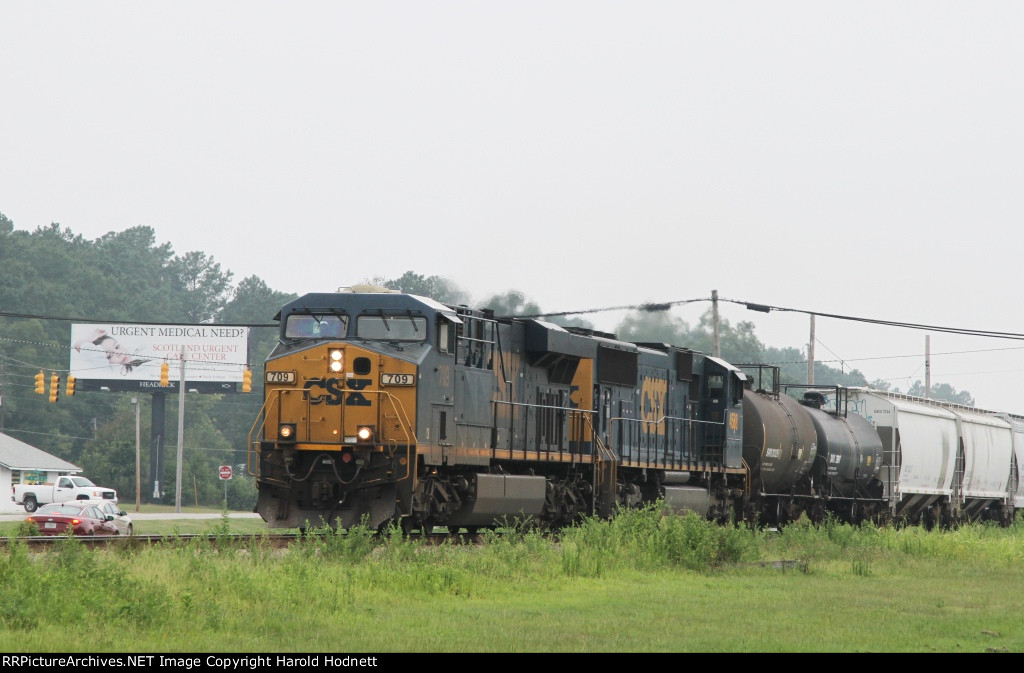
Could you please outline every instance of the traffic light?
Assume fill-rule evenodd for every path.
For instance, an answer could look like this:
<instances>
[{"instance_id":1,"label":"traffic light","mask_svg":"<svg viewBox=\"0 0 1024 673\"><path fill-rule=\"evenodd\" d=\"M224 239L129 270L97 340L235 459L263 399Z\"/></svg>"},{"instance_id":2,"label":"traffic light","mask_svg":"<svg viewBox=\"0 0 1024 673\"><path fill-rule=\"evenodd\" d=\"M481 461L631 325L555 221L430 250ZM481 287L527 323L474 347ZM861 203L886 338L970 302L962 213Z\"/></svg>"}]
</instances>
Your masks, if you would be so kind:
<instances>
[{"instance_id":1,"label":"traffic light","mask_svg":"<svg viewBox=\"0 0 1024 673\"><path fill-rule=\"evenodd\" d=\"M45 380L44 373L41 369L35 376L35 393L40 395L45 394Z\"/></svg>"},{"instance_id":2,"label":"traffic light","mask_svg":"<svg viewBox=\"0 0 1024 673\"><path fill-rule=\"evenodd\" d=\"M59 396L59 392L60 378L56 373L52 373L50 379L49 402L56 402Z\"/></svg>"},{"instance_id":3,"label":"traffic light","mask_svg":"<svg viewBox=\"0 0 1024 673\"><path fill-rule=\"evenodd\" d=\"M242 386L242 392L246 393L251 392L252 373L250 369L246 368L243 373Z\"/></svg>"},{"instance_id":4,"label":"traffic light","mask_svg":"<svg viewBox=\"0 0 1024 673\"><path fill-rule=\"evenodd\" d=\"M69 397L75 395L75 385L76 377L69 375L67 378L65 394Z\"/></svg>"},{"instance_id":5,"label":"traffic light","mask_svg":"<svg viewBox=\"0 0 1024 673\"><path fill-rule=\"evenodd\" d=\"M160 385L165 387L169 385L169 366L167 362L163 362L161 365L160 381Z\"/></svg>"}]
</instances>

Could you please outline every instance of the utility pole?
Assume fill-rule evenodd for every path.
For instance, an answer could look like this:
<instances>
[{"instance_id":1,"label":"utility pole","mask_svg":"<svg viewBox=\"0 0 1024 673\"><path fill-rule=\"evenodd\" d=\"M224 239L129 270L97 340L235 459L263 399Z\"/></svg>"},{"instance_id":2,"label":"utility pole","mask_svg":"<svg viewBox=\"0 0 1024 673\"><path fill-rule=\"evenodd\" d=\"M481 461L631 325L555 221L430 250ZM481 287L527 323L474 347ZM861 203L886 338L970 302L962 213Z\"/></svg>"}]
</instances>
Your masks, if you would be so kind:
<instances>
[{"instance_id":1,"label":"utility pole","mask_svg":"<svg viewBox=\"0 0 1024 673\"><path fill-rule=\"evenodd\" d=\"M718 298L718 294L717 290L712 290L713 318L713 342L712 355L715 357L720 357L720 342L719 321Z\"/></svg>"},{"instance_id":2,"label":"utility pole","mask_svg":"<svg viewBox=\"0 0 1024 673\"><path fill-rule=\"evenodd\" d=\"M807 382L810 386L814 384L814 367L815 325L815 316L812 312L810 315L810 335L808 347L808 367Z\"/></svg>"},{"instance_id":3,"label":"utility pole","mask_svg":"<svg viewBox=\"0 0 1024 673\"><path fill-rule=\"evenodd\" d=\"M5 414L5 410L3 406L3 383L6 378L6 373L4 363L0 362L0 432L5 428L5 423L4 418Z\"/></svg>"},{"instance_id":4,"label":"utility pole","mask_svg":"<svg viewBox=\"0 0 1024 673\"><path fill-rule=\"evenodd\" d=\"M930 335L925 335L925 398L930 400Z\"/></svg>"}]
</instances>

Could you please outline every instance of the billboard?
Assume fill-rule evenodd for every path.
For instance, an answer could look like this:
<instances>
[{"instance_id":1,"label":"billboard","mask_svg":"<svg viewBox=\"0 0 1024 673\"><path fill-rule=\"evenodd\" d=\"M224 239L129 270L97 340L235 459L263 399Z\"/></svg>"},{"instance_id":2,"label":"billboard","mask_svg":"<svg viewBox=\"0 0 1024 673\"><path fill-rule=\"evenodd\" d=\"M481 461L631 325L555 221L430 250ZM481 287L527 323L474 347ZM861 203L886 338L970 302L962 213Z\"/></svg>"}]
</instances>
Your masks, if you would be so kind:
<instances>
[{"instance_id":1,"label":"billboard","mask_svg":"<svg viewBox=\"0 0 1024 673\"><path fill-rule=\"evenodd\" d=\"M75 377L77 390L148 391L177 391L183 374L186 389L201 392L235 392L248 364L248 327L206 325L157 325L116 323L106 324L89 323L71 325L70 374ZM165 362L169 365L168 386L160 386L161 366Z\"/></svg>"}]
</instances>

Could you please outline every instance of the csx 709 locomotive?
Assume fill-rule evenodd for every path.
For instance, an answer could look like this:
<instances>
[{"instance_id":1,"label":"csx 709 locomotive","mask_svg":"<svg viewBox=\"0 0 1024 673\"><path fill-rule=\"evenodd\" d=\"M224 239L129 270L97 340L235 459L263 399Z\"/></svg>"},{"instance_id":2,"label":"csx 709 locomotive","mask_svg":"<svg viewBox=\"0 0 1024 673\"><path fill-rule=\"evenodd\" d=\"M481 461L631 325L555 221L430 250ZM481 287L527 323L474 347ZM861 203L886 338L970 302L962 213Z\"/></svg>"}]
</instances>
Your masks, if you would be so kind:
<instances>
[{"instance_id":1,"label":"csx 709 locomotive","mask_svg":"<svg viewBox=\"0 0 1024 673\"><path fill-rule=\"evenodd\" d=\"M626 343L600 333L575 333L540 320L497 320L490 311L446 306L427 298L393 292L343 291L308 294L284 306L279 314L280 342L266 361L264 404L250 446L259 490L258 511L272 527L387 525L395 521L407 528L443 526L473 530L526 516L559 527L584 514L611 515L616 508L664 498L673 504L724 517L749 486L741 445L744 373L720 359L668 345Z\"/></svg>"},{"instance_id":2,"label":"csx 709 locomotive","mask_svg":"<svg viewBox=\"0 0 1024 673\"><path fill-rule=\"evenodd\" d=\"M257 510L271 527L355 526L474 530L524 519L558 528L586 515L611 516L617 509L661 501L673 511L694 511L710 518L780 524L804 513L818 521L829 512L847 521L892 517L944 522L965 515L1008 522L1024 502L1016 467L1024 457L1024 420L947 410L870 391L853 393L854 410L875 409L893 424L880 432L866 415L849 412L850 392L808 390L802 403L773 386L760 385L760 373L706 354L661 343L629 343L602 332L563 327L540 320L495 317L492 311L444 305L428 298L367 287L304 295L280 309L280 342L266 360L263 407L250 439L249 465L259 488ZM942 436L949 444L936 453L927 443ZM928 420L940 418L945 425L934 429Z\"/></svg>"}]
</instances>

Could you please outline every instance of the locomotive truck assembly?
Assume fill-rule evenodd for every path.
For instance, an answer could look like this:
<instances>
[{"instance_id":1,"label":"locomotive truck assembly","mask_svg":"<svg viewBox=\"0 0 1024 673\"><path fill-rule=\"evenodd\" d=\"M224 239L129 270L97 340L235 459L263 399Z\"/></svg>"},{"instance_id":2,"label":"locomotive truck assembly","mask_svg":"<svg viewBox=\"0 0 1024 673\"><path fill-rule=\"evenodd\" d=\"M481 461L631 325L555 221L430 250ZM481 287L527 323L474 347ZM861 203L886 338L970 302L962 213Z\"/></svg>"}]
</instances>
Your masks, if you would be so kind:
<instances>
[{"instance_id":1,"label":"locomotive truck assembly","mask_svg":"<svg viewBox=\"0 0 1024 673\"><path fill-rule=\"evenodd\" d=\"M739 364L670 344L625 342L610 334L531 319L497 318L493 313L378 288L358 287L331 293L310 293L286 304L279 313L279 342L265 361L263 405L249 440L249 465L259 489L257 510L271 527L356 526L475 530L525 519L556 528L590 515L609 517L618 509L661 501L672 511L693 511L713 519L779 525L804 514L817 521L830 514L844 521L905 521L930 525L989 519L1007 525L1024 502L1018 467L1024 459L1024 418L866 389L779 385L777 368Z\"/></svg>"}]
</instances>

